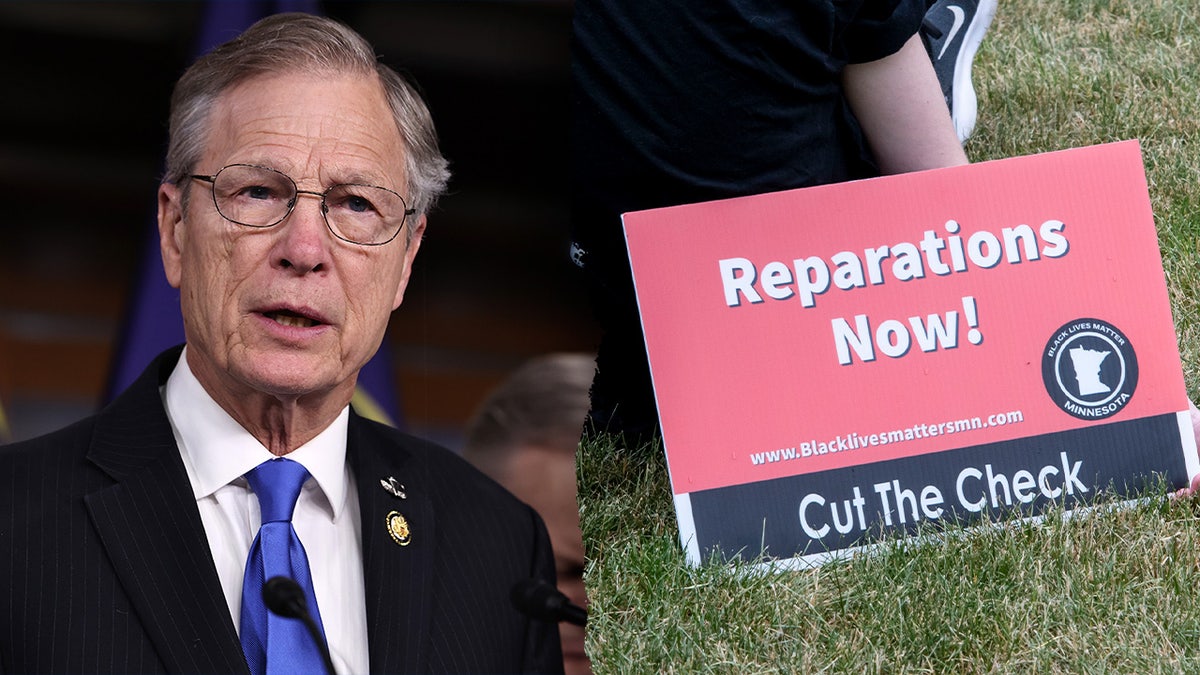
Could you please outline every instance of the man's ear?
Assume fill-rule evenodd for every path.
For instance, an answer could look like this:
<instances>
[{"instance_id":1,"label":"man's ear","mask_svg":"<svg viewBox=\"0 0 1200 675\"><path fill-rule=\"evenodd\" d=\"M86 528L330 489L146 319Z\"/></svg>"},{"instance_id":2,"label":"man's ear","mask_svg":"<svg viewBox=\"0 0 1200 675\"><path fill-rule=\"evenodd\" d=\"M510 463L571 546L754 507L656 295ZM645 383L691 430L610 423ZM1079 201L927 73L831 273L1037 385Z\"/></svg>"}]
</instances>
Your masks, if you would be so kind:
<instances>
[{"instance_id":1,"label":"man's ear","mask_svg":"<svg viewBox=\"0 0 1200 675\"><path fill-rule=\"evenodd\" d=\"M401 305L411 275L412 265L421 243L426 225L426 216L422 215L414 224L406 224L406 227L411 227L411 237L408 236L407 247L404 253L403 269L394 300L393 311ZM400 235L405 236L407 232Z\"/></svg>"},{"instance_id":2,"label":"man's ear","mask_svg":"<svg viewBox=\"0 0 1200 675\"><path fill-rule=\"evenodd\" d=\"M165 273L168 281L173 288L180 288L182 268L181 262L183 235L183 216L182 191L178 185L164 181L158 189L158 224L161 254Z\"/></svg>"}]
</instances>

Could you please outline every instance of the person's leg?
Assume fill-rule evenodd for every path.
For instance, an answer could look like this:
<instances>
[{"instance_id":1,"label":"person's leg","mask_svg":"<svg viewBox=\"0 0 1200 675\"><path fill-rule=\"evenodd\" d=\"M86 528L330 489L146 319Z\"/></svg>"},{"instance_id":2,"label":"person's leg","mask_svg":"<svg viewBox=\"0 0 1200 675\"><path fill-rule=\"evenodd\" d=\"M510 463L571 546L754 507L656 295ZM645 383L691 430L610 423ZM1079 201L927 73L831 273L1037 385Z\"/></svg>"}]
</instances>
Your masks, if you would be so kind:
<instances>
[{"instance_id":1,"label":"person's leg","mask_svg":"<svg viewBox=\"0 0 1200 675\"><path fill-rule=\"evenodd\" d=\"M634 288L619 219L598 206L581 204L582 200L577 200L573 217L573 259L583 275L595 317L603 332L597 355L597 368L590 392L590 404L585 433L601 433L620 437L622 443L628 446L641 445L660 437L656 404Z\"/></svg>"}]
</instances>

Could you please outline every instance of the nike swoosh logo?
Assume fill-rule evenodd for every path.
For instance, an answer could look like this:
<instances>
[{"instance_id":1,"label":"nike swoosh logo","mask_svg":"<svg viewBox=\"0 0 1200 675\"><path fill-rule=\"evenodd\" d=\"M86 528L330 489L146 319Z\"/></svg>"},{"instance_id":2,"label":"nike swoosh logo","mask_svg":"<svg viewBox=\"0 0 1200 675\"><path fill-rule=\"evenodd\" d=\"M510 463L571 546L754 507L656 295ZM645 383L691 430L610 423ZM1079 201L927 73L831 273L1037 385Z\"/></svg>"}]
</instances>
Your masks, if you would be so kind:
<instances>
[{"instance_id":1,"label":"nike swoosh logo","mask_svg":"<svg viewBox=\"0 0 1200 675\"><path fill-rule=\"evenodd\" d=\"M954 5L950 5L946 8L954 14L954 22L949 32L941 50L937 57L940 60L962 27L965 19L965 12L961 7Z\"/></svg>"}]
</instances>

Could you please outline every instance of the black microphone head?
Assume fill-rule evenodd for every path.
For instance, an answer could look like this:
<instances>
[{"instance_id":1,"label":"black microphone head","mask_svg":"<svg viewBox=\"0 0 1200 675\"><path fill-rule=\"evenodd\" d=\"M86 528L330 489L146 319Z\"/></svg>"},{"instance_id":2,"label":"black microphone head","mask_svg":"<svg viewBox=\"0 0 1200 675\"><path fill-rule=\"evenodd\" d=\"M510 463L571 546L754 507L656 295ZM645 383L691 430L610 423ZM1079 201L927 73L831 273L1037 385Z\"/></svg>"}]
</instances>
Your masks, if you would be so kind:
<instances>
[{"instance_id":1,"label":"black microphone head","mask_svg":"<svg viewBox=\"0 0 1200 675\"><path fill-rule=\"evenodd\" d=\"M283 576L276 576L267 580L262 587L262 594L264 602L269 610L279 616L290 618L303 618L307 613L305 594L297 582L290 578Z\"/></svg>"},{"instance_id":2,"label":"black microphone head","mask_svg":"<svg viewBox=\"0 0 1200 675\"><path fill-rule=\"evenodd\" d=\"M569 601L557 588L540 578L523 579L515 584L510 591L510 599L515 608L530 617L544 621L557 622L560 618L560 613L563 605Z\"/></svg>"},{"instance_id":3,"label":"black microphone head","mask_svg":"<svg viewBox=\"0 0 1200 675\"><path fill-rule=\"evenodd\" d=\"M587 610L572 603L568 597L544 579L532 578L519 581L510 590L510 600L516 609L532 619L556 623L564 621L581 626L587 626Z\"/></svg>"}]
</instances>

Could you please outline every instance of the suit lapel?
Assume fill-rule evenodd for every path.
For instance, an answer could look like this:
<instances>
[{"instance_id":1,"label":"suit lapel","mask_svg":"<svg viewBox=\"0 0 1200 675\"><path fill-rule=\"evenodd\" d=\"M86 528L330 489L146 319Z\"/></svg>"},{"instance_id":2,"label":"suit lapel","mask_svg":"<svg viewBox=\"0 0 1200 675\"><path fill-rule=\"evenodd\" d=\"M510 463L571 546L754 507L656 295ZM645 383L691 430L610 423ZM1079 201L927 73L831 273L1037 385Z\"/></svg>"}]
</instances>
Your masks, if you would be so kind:
<instances>
[{"instance_id":1,"label":"suit lapel","mask_svg":"<svg viewBox=\"0 0 1200 675\"><path fill-rule=\"evenodd\" d=\"M381 431L352 413L348 436L347 456L357 483L362 521L363 562L366 591L370 668L373 673L424 672L428 670L429 628L432 606L433 566L436 524L431 503L423 489L428 483L424 478L422 464ZM399 544L389 532L389 520L399 526L393 513L398 514L408 526L411 539L407 545ZM405 499L385 491L380 482L391 477L404 486Z\"/></svg>"},{"instance_id":2,"label":"suit lapel","mask_svg":"<svg viewBox=\"0 0 1200 675\"><path fill-rule=\"evenodd\" d=\"M178 361L178 349L160 356L129 390L99 416L89 458L116 482L84 498L100 540L131 602L169 672L249 672L223 594L197 507L158 389Z\"/></svg>"}]
</instances>

